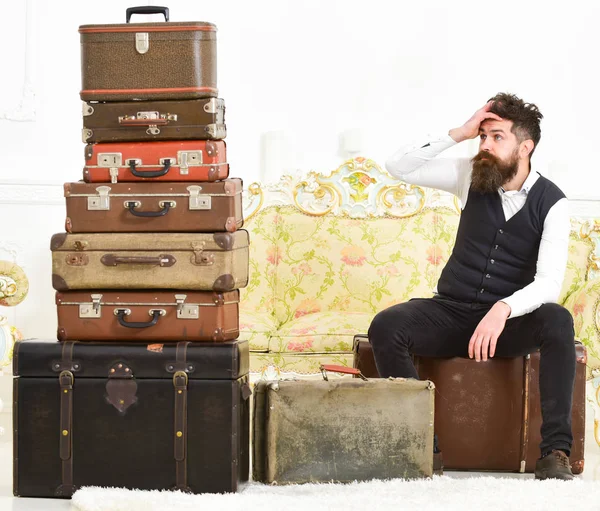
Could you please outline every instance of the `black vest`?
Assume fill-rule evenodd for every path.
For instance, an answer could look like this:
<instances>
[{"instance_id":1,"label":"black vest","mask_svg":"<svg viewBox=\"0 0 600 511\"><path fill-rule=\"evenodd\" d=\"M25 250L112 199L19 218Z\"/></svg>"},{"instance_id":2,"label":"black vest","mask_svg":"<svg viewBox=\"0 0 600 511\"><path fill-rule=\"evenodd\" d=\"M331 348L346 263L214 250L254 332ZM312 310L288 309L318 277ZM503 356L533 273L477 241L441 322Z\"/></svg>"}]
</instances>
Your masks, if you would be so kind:
<instances>
[{"instance_id":1,"label":"black vest","mask_svg":"<svg viewBox=\"0 0 600 511\"><path fill-rule=\"evenodd\" d=\"M441 274L438 284L438 294L464 302L492 304L511 295L532 282L535 276L539 249L544 223L547 213L554 204L565 196L557 186L541 175L529 191L525 204L513 217L506 221L500 196L497 192L484 194L470 190L466 205L462 212L457 233L456 241L452 254Z\"/></svg>"}]
</instances>

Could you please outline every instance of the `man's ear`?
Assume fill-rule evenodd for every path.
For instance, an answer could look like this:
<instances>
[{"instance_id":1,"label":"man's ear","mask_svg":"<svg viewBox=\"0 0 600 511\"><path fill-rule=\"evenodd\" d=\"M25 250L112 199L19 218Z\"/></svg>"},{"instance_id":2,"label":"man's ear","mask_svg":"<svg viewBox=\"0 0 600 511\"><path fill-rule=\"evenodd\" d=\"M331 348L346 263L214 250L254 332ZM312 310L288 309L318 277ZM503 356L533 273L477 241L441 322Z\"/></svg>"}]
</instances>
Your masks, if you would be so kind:
<instances>
[{"instance_id":1,"label":"man's ear","mask_svg":"<svg viewBox=\"0 0 600 511\"><path fill-rule=\"evenodd\" d=\"M520 144L520 147L519 152L521 157L526 157L530 155L534 148L534 143L531 139L527 139Z\"/></svg>"}]
</instances>

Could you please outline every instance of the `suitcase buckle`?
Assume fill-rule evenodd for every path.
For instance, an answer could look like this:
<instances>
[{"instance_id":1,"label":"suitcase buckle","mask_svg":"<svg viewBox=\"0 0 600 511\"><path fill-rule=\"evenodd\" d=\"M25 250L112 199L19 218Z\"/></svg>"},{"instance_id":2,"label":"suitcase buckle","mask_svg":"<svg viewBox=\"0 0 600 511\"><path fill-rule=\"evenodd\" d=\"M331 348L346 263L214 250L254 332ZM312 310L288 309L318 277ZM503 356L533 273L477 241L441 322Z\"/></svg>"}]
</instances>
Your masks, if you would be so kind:
<instances>
[{"instance_id":1,"label":"suitcase buckle","mask_svg":"<svg viewBox=\"0 0 600 511\"><path fill-rule=\"evenodd\" d=\"M188 382L188 374L184 371L176 371L173 377L173 383L175 388L187 388ZM184 383L179 382L179 381L182 377L184 379Z\"/></svg>"}]
</instances>

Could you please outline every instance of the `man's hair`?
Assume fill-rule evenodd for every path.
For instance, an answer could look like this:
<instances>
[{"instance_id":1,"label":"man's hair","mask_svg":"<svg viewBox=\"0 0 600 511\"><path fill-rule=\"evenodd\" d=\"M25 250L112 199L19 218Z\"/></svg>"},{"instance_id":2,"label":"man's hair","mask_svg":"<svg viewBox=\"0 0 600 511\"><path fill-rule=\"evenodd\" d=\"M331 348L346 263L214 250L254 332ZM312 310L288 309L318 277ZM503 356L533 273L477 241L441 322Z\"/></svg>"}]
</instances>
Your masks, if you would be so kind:
<instances>
[{"instance_id":1,"label":"man's hair","mask_svg":"<svg viewBox=\"0 0 600 511\"><path fill-rule=\"evenodd\" d=\"M529 156L531 157L541 138L540 122L543 116L536 105L532 103L526 103L515 95L507 93L499 93L487 101L493 101L490 111L504 119L512 121L513 125L511 131L516 137L519 143L530 138L534 143L534 147Z\"/></svg>"}]
</instances>

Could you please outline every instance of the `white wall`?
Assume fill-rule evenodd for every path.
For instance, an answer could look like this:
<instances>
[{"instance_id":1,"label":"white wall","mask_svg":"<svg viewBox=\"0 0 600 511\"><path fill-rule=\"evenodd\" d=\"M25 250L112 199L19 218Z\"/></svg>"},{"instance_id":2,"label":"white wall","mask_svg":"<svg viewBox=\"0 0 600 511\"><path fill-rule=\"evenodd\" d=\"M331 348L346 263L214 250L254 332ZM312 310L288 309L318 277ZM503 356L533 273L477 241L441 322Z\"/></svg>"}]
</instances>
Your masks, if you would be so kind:
<instances>
[{"instance_id":1,"label":"white wall","mask_svg":"<svg viewBox=\"0 0 600 511\"><path fill-rule=\"evenodd\" d=\"M381 163L398 147L459 125L496 92L509 90L538 105L545 117L542 126L542 140L533 160L534 167L558 183L572 199L600 198L600 176L595 159L599 112L597 69L599 2L578 0L548 8L549 2L504 0L500 2L430 0L426 2L335 0L221 0L210 2L170 0L171 21L210 21L218 24L218 86L227 106L228 150L232 176L242 177L245 183L297 169L332 170L349 155L358 152ZM62 183L81 179L84 145L81 141L80 65L78 28L79 24L125 22L125 8L137 3L120 0L66 4L39 0L0 0L5 23L0 35L0 259L14 259L26 269L31 281L30 297L15 309L0 308L28 336L53 338L56 329L54 300L50 282L50 235L63 230L64 214ZM600 216L597 203L573 201L573 207ZM453 154L473 154L473 144L463 144L452 150ZM341 134L351 132L345 149Z\"/></svg>"}]
</instances>

